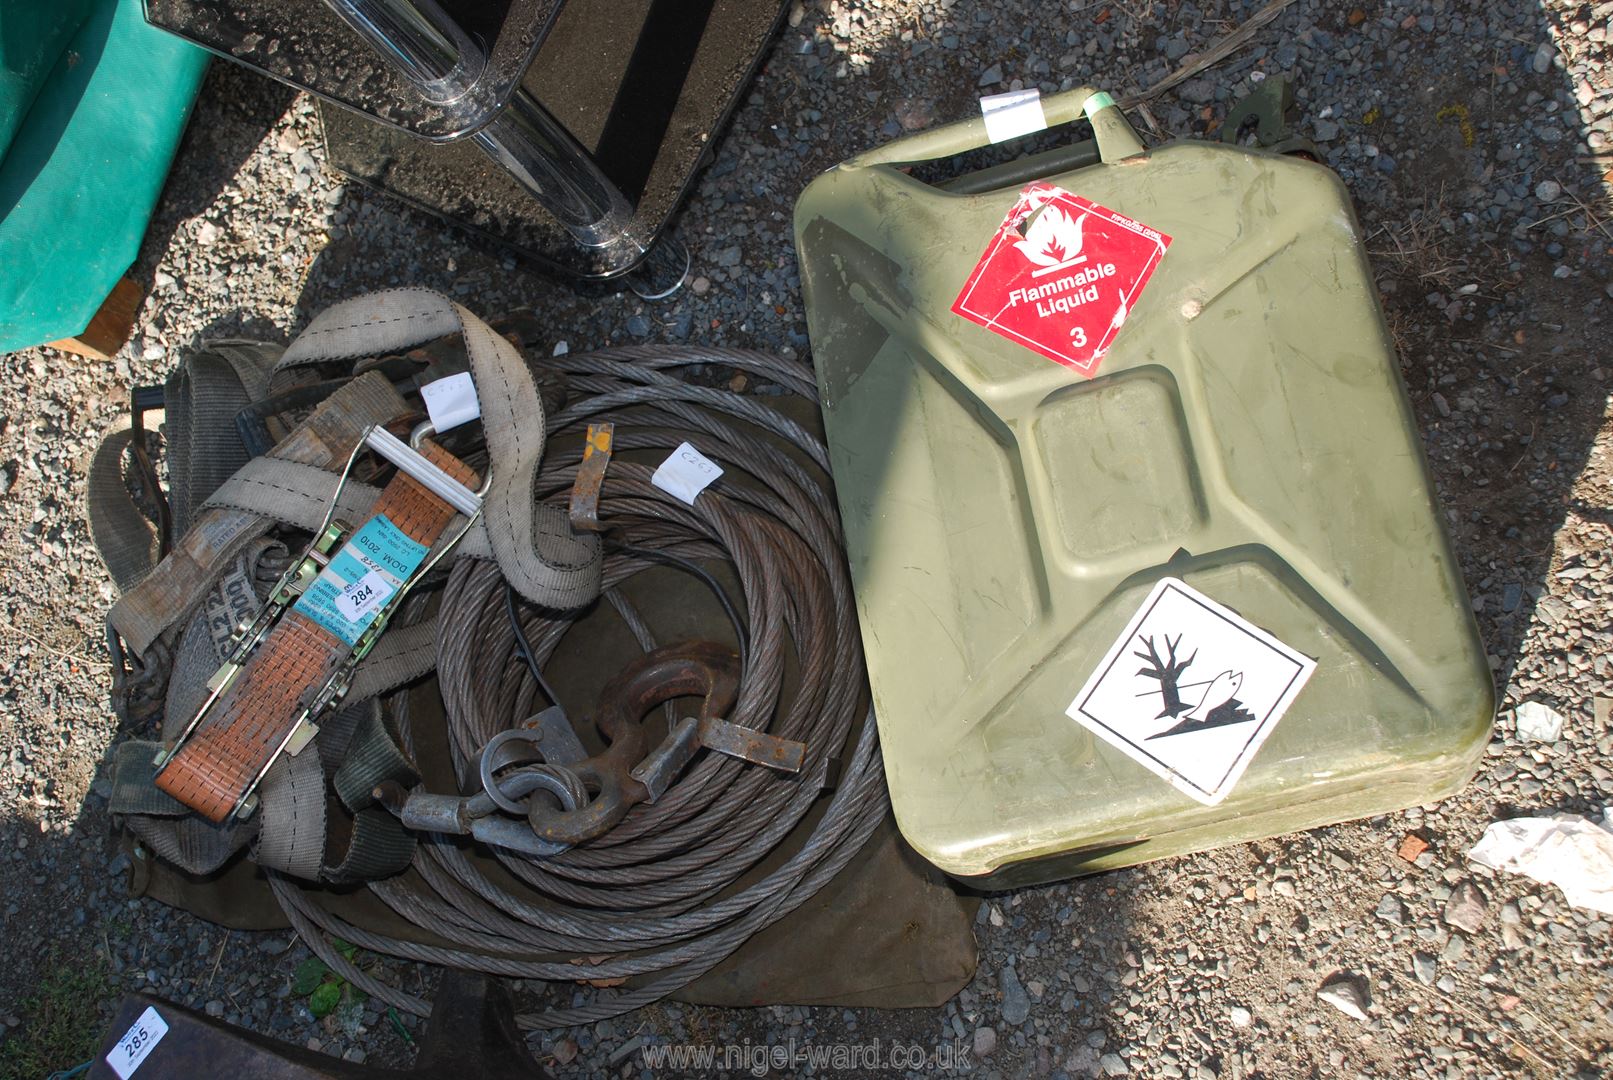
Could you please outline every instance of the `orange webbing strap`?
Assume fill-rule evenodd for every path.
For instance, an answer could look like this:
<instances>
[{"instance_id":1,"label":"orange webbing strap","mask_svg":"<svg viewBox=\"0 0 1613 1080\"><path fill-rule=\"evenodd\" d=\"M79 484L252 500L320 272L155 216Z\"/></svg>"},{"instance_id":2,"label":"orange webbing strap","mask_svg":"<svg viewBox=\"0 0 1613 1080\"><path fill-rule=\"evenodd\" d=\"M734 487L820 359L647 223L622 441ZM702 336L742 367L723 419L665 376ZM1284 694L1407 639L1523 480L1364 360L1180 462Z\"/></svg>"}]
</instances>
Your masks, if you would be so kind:
<instances>
[{"instance_id":1,"label":"orange webbing strap","mask_svg":"<svg viewBox=\"0 0 1613 1080\"><path fill-rule=\"evenodd\" d=\"M224 822L284 744L305 705L350 654L353 646L298 610L287 611L253 653L192 736L155 777L156 786L215 822ZM454 517L453 509L401 471L387 484L373 506L371 520L383 517L422 547L431 548ZM478 481L472 469L429 441L420 452L455 479L473 488Z\"/></svg>"}]
</instances>

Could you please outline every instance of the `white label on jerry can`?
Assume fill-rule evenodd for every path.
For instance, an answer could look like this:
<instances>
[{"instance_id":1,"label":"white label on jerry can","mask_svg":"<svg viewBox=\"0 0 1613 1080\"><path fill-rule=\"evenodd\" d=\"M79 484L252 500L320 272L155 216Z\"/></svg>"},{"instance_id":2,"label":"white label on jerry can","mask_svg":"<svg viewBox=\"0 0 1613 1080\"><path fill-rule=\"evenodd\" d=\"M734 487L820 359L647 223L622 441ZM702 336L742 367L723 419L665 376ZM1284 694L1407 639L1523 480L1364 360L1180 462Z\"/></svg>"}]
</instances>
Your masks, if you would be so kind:
<instances>
[{"instance_id":1,"label":"white label on jerry can","mask_svg":"<svg viewBox=\"0 0 1613 1080\"><path fill-rule=\"evenodd\" d=\"M1313 672L1317 663L1178 579L1166 578L1159 581L1068 708L1068 715L1188 796L1211 806L1225 798Z\"/></svg>"}]
</instances>

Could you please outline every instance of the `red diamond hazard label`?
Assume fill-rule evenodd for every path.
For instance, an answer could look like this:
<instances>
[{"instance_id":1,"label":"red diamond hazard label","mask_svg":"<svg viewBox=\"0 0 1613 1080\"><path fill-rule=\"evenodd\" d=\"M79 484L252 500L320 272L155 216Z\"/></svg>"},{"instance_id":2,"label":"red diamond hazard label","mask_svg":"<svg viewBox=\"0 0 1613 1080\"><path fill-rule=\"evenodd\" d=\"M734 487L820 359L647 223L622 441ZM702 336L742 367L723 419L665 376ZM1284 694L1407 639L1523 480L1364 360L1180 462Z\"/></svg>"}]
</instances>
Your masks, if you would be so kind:
<instances>
[{"instance_id":1,"label":"red diamond hazard label","mask_svg":"<svg viewBox=\"0 0 1613 1080\"><path fill-rule=\"evenodd\" d=\"M1172 241L1168 235L1051 184L1034 183L1026 187L980 258L952 307L954 312L1088 377L1092 376Z\"/></svg>"}]
</instances>

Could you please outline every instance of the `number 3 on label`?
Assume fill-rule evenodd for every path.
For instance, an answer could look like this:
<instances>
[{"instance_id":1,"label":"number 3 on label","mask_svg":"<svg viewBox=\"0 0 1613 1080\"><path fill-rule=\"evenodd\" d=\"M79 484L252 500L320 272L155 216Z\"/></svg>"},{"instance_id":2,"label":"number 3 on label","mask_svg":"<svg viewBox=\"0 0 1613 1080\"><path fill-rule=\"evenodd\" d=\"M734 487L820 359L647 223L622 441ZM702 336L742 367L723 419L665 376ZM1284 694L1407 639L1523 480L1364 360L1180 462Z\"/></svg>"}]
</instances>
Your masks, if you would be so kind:
<instances>
[{"instance_id":1,"label":"number 3 on label","mask_svg":"<svg viewBox=\"0 0 1613 1080\"><path fill-rule=\"evenodd\" d=\"M1087 334L1083 326L1076 326L1070 330L1070 336L1073 344L1077 347L1081 347L1087 345Z\"/></svg>"}]
</instances>

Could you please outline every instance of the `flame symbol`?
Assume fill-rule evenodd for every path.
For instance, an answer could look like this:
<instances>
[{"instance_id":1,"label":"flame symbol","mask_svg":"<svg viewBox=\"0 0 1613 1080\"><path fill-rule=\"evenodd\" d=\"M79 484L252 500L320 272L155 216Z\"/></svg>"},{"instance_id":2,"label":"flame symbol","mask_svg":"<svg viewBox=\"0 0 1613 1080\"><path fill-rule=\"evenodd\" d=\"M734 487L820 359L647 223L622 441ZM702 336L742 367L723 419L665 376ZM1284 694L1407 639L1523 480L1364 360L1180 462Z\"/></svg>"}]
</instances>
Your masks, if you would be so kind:
<instances>
[{"instance_id":1,"label":"flame symbol","mask_svg":"<svg viewBox=\"0 0 1613 1080\"><path fill-rule=\"evenodd\" d=\"M1015 247L1030 261L1042 267L1053 267L1063 265L1080 255L1083 243L1083 229L1086 213L1074 219L1057 206L1049 202L1031 222L1022 240L1015 242Z\"/></svg>"}]
</instances>

